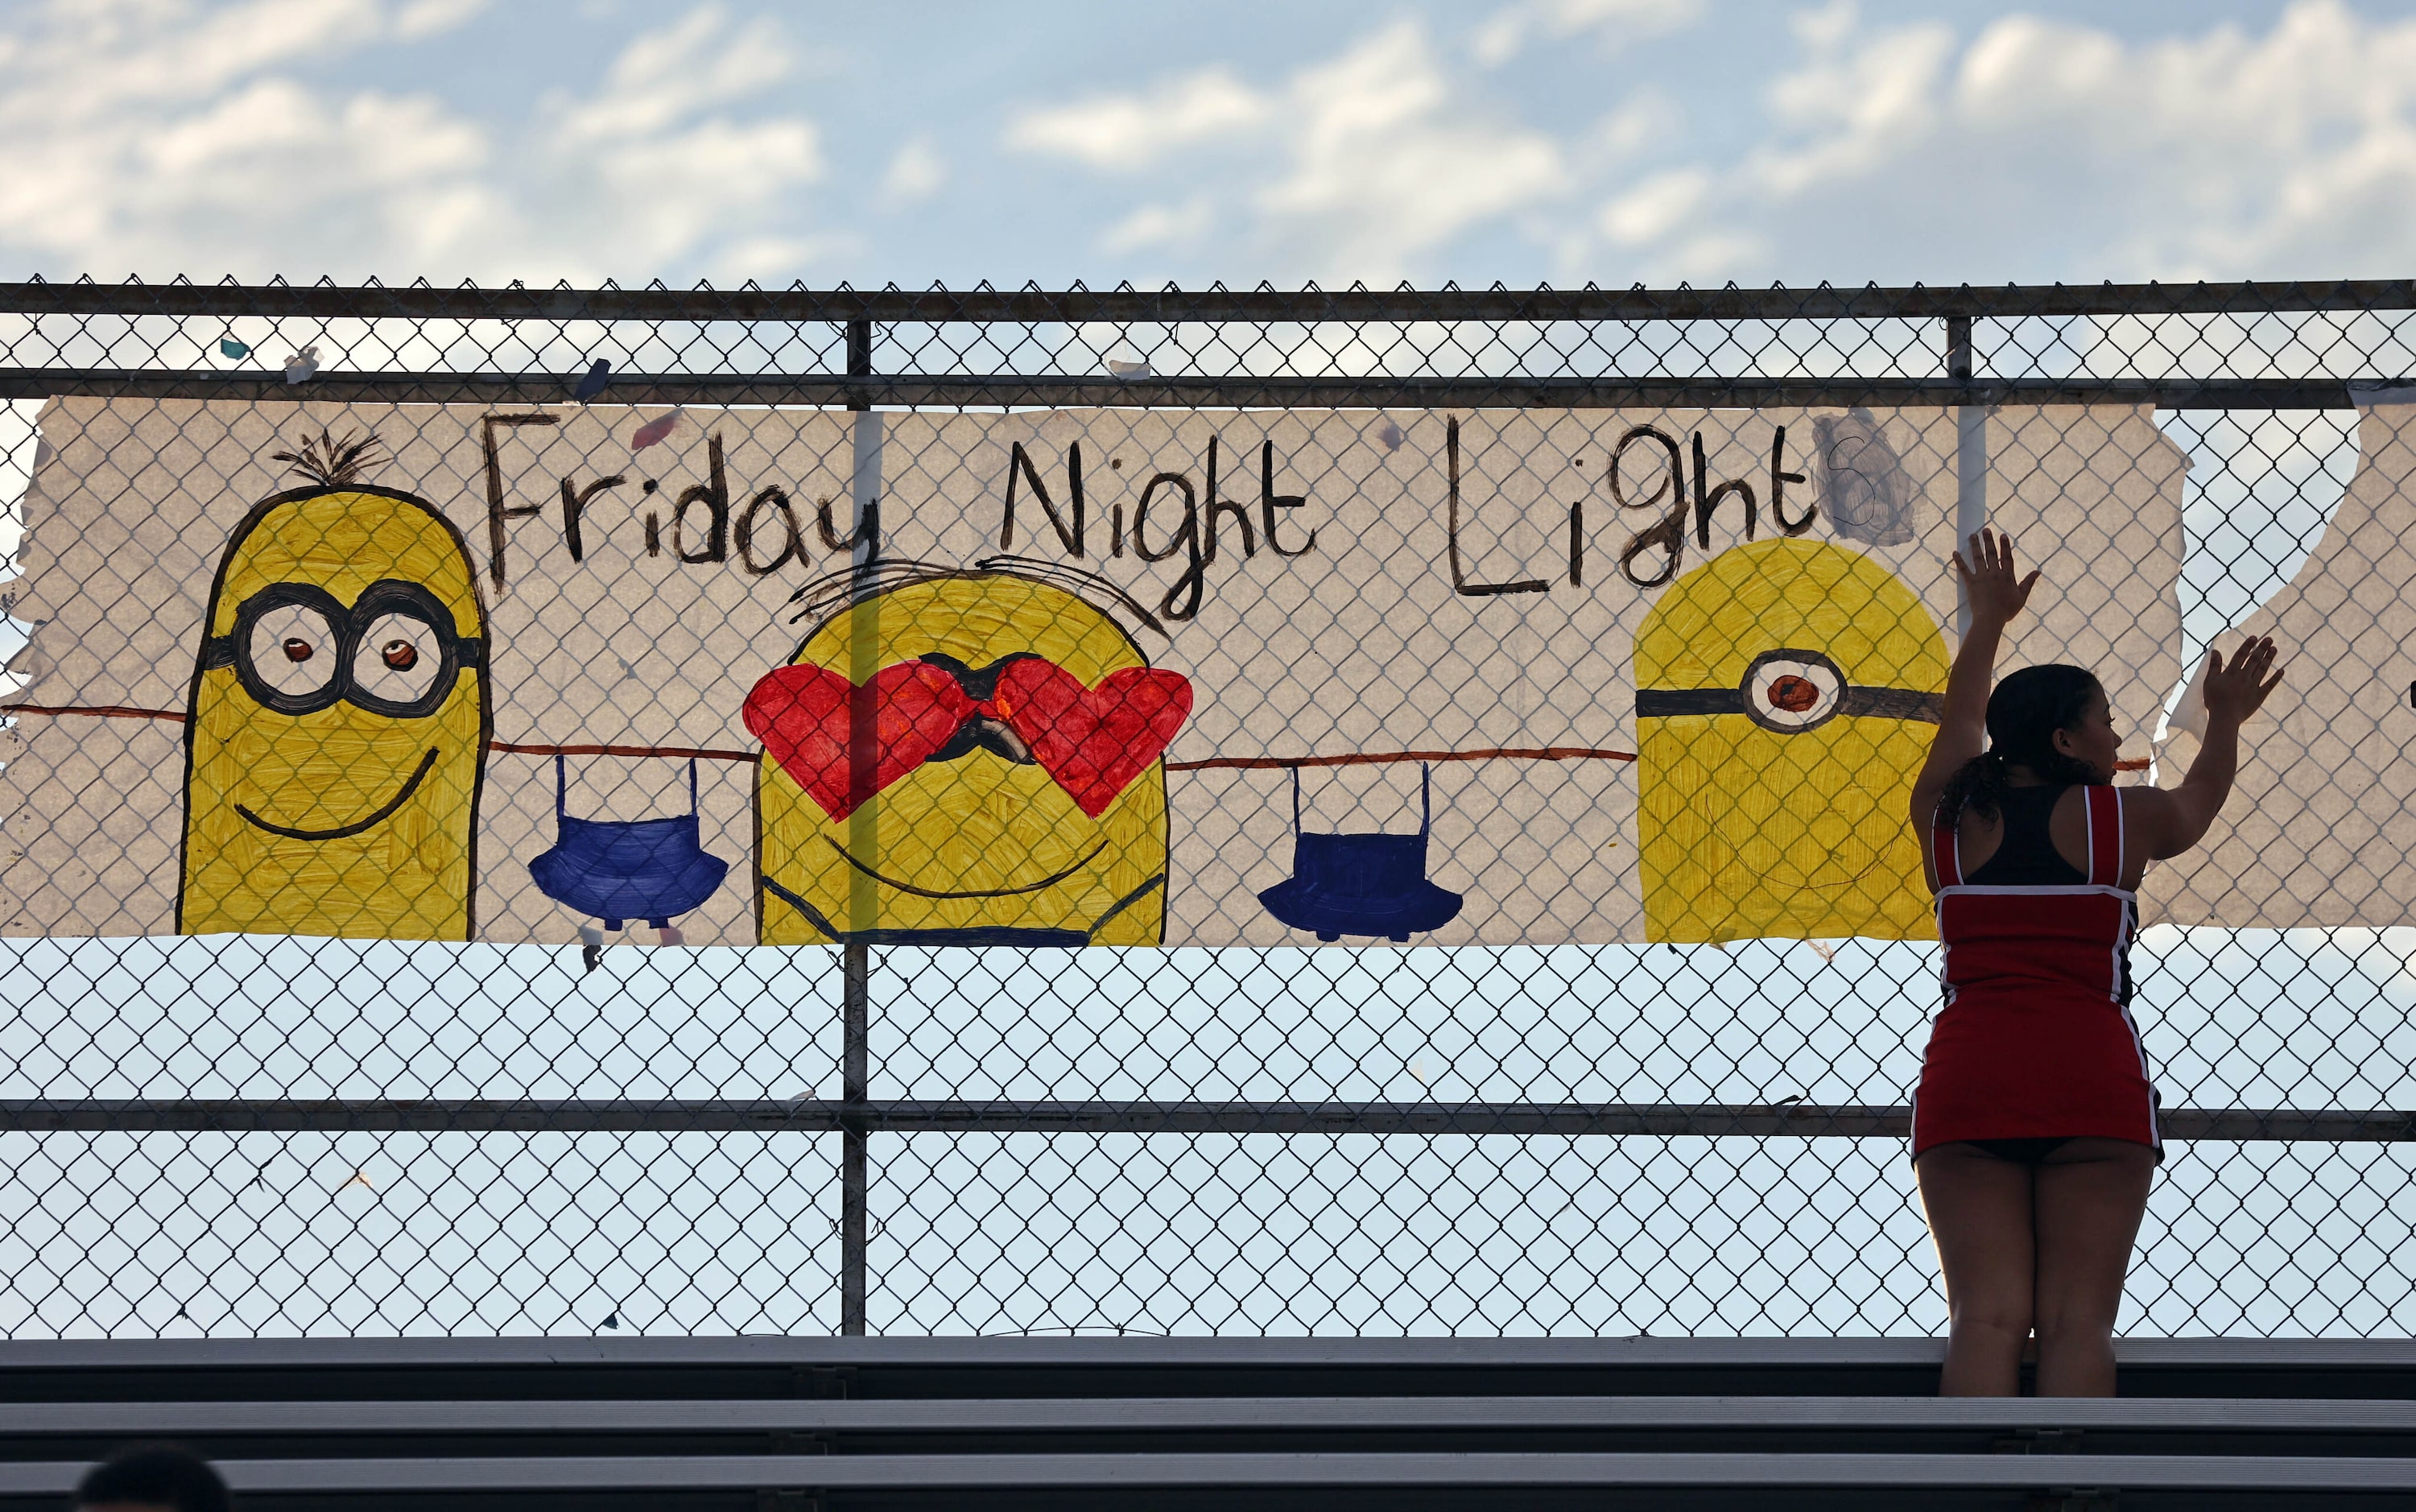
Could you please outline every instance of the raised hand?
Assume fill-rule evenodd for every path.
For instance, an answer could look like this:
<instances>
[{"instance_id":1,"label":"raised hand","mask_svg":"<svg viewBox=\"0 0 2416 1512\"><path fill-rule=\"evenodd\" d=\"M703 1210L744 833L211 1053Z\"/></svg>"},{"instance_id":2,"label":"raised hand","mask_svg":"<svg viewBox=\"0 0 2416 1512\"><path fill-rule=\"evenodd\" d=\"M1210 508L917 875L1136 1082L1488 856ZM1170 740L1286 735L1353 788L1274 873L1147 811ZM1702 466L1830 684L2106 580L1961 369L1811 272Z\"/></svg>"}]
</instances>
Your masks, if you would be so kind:
<instances>
[{"instance_id":1,"label":"raised hand","mask_svg":"<svg viewBox=\"0 0 2416 1512\"><path fill-rule=\"evenodd\" d=\"M2255 713L2283 678L2276 665L2277 650L2271 637L2258 637L2238 648L2227 666L2219 651L2211 650L2203 694L2209 719L2227 719L2237 724Z\"/></svg>"},{"instance_id":2,"label":"raised hand","mask_svg":"<svg viewBox=\"0 0 2416 1512\"><path fill-rule=\"evenodd\" d=\"M2041 575L2035 568L2026 577L2016 578L2013 544L2004 533L1985 528L1969 537L1968 553L1959 552L1953 558L1957 575L1964 588L1974 626L1988 625L2001 628L2021 612Z\"/></svg>"}]
</instances>

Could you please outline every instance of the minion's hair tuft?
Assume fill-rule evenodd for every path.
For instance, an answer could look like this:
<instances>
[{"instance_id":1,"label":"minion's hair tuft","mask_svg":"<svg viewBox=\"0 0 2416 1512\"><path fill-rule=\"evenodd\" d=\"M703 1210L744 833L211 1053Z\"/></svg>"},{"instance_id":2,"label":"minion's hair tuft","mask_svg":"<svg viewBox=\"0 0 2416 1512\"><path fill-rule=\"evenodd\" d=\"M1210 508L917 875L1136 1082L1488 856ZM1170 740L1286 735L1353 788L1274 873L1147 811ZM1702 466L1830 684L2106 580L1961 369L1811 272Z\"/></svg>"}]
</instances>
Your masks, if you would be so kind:
<instances>
[{"instance_id":1,"label":"minion's hair tuft","mask_svg":"<svg viewBox=\"0 0 2416 1512\"><path fill-rule=\"evenodd\" d=\"M364 468L379 459L374 455L382 444L373 431L348 436L341 442L336 441L325 427L315 439L305 435L298 449L271 453L271 460L292 464L292 471L325 488L335 488L357 482Z\"/></svg>"}]
</instances>

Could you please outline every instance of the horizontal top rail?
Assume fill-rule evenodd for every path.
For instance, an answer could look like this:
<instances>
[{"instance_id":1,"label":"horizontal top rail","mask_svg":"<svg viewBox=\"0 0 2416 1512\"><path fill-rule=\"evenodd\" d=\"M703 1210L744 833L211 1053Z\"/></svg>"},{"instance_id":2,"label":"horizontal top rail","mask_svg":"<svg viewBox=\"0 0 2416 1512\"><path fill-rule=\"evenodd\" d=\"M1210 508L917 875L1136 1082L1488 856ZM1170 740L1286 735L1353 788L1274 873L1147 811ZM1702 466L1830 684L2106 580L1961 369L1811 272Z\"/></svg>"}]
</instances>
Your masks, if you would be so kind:
<instances>
[{"instance_id":1,"label":"horizontal top rail","mask_svg":"<svg viewBox=\"0 0 2416 1512\"><path fill-rule=\"evenodd\" d=\"M630 404L965 406L1563 408L1566 409L1884 405L1893 407L2086 404L2152 405L2167 409L2348 409L2399 387L2393 382L2316 378L2253 379L1784 377L1317 377L1243 375L1160 376L1140 381L1077 375L910 374L876 377L826 374L626 374L616 376L598 402ZM0 368L0 399L78 397L245 401L311 401L382 403L545 403L565 401L570 380L562 375L432 371L327 372L297 386L277 374L160 369Z\"/></svg>"},{"instance_id":2,"label":"horizontal top rail","mask_svg":"<svg viewBox=\"0 0 2416 1512\"><path fill-rule=\"evenodd\" d=\"M978 1130L1005 1132L1593 1136L1902 1139L1910 1132L1910 1109L1901 1106L1314 1101L1171 1101L706 1099L431 1099L180 1098L0 1099L0 1130L47 1132L260 1130L497 1132ZM2416 1142L2416 1114L2396 1110L2164 1109L2158 1122L2167 1139L2341 1142Z\"/></svg>"},{"instance_id":3,"label":"horizontal top rail","mask_svg":"<svg viewBox=\"0 0 2416 1512\"><path fill-rule=\"evenodd\" d=\"M1366 289L1045 290L760 289L458 287L54 282L0 283L0 313L189 317L258 316L345 319L716 322L1079 323L1562 322L1860 320L2285 313L2416 310L2416 280L1878 287L1608 289Z\"/></svg>"}]
</instances>

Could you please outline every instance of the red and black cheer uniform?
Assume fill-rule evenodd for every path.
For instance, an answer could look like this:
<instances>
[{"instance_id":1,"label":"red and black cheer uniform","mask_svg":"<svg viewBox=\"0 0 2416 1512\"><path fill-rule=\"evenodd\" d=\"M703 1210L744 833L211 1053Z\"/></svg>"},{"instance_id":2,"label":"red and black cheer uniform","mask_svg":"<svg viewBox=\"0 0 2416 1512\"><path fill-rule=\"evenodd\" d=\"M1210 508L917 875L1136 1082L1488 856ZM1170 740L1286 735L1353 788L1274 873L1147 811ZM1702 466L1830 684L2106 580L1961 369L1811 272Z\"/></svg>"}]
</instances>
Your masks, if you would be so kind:
<instances>
[{"instance_id":1,"label":"red and black cheer uniform","mask_svg":"<svg viewBox=\"0 0 2416 1512\"><path fill-rule=\"evenodd\" d=\"M2105 1136L2162 1150L2144 1049L2128 1006L2132 989L2127 951L2137 926L2136 895L2121 886L2124 862L2121 792L2110 786L2084 787L2090 866L2085 874L2056 852L2048 822L2065 785L2008 789L2000 797L2003 839L1993 855L1968 877L1961 871L1956 826L1940 824L1934 831L1945 1004L1934 1023L1913 1107L1912 1154L1947 1142L1970 1142L2011 1158L2033 1161L2068 1138Z\"/></svg>"}]
</instances>

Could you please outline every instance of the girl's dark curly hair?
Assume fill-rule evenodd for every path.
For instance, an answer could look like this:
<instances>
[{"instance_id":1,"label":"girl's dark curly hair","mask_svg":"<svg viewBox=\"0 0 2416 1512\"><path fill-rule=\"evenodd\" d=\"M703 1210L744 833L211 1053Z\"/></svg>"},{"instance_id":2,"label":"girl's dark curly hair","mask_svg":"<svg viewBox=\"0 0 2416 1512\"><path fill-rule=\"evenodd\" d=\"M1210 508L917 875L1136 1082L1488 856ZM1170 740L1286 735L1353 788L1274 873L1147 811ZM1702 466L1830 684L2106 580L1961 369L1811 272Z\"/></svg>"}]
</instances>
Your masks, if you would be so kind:
<instances>
[{"instance_id":1,"label":"girl's dark curly hair","mask_svg":"<svg viewBox=\"0 0 2416 1512\"><path fill-rule=\"evenodd\" d=\"M1999 816L2000 798L2010 783L2010 766L2022 765L2049 783L2100 785L2112 781L2112 773L2100 773L2092 764L2056 749L2052 739L2057 731L2076 728L2094 700L2105 697L2101 683L2089 670L2066 664L2049 664L2019 669L1998 683L1987 702L1986 722L1990 748L1959 768L1948 781L1940 801L1936 822L1952 825L1967 809L1991 821Z\"/></svg>"}]
</instances>

